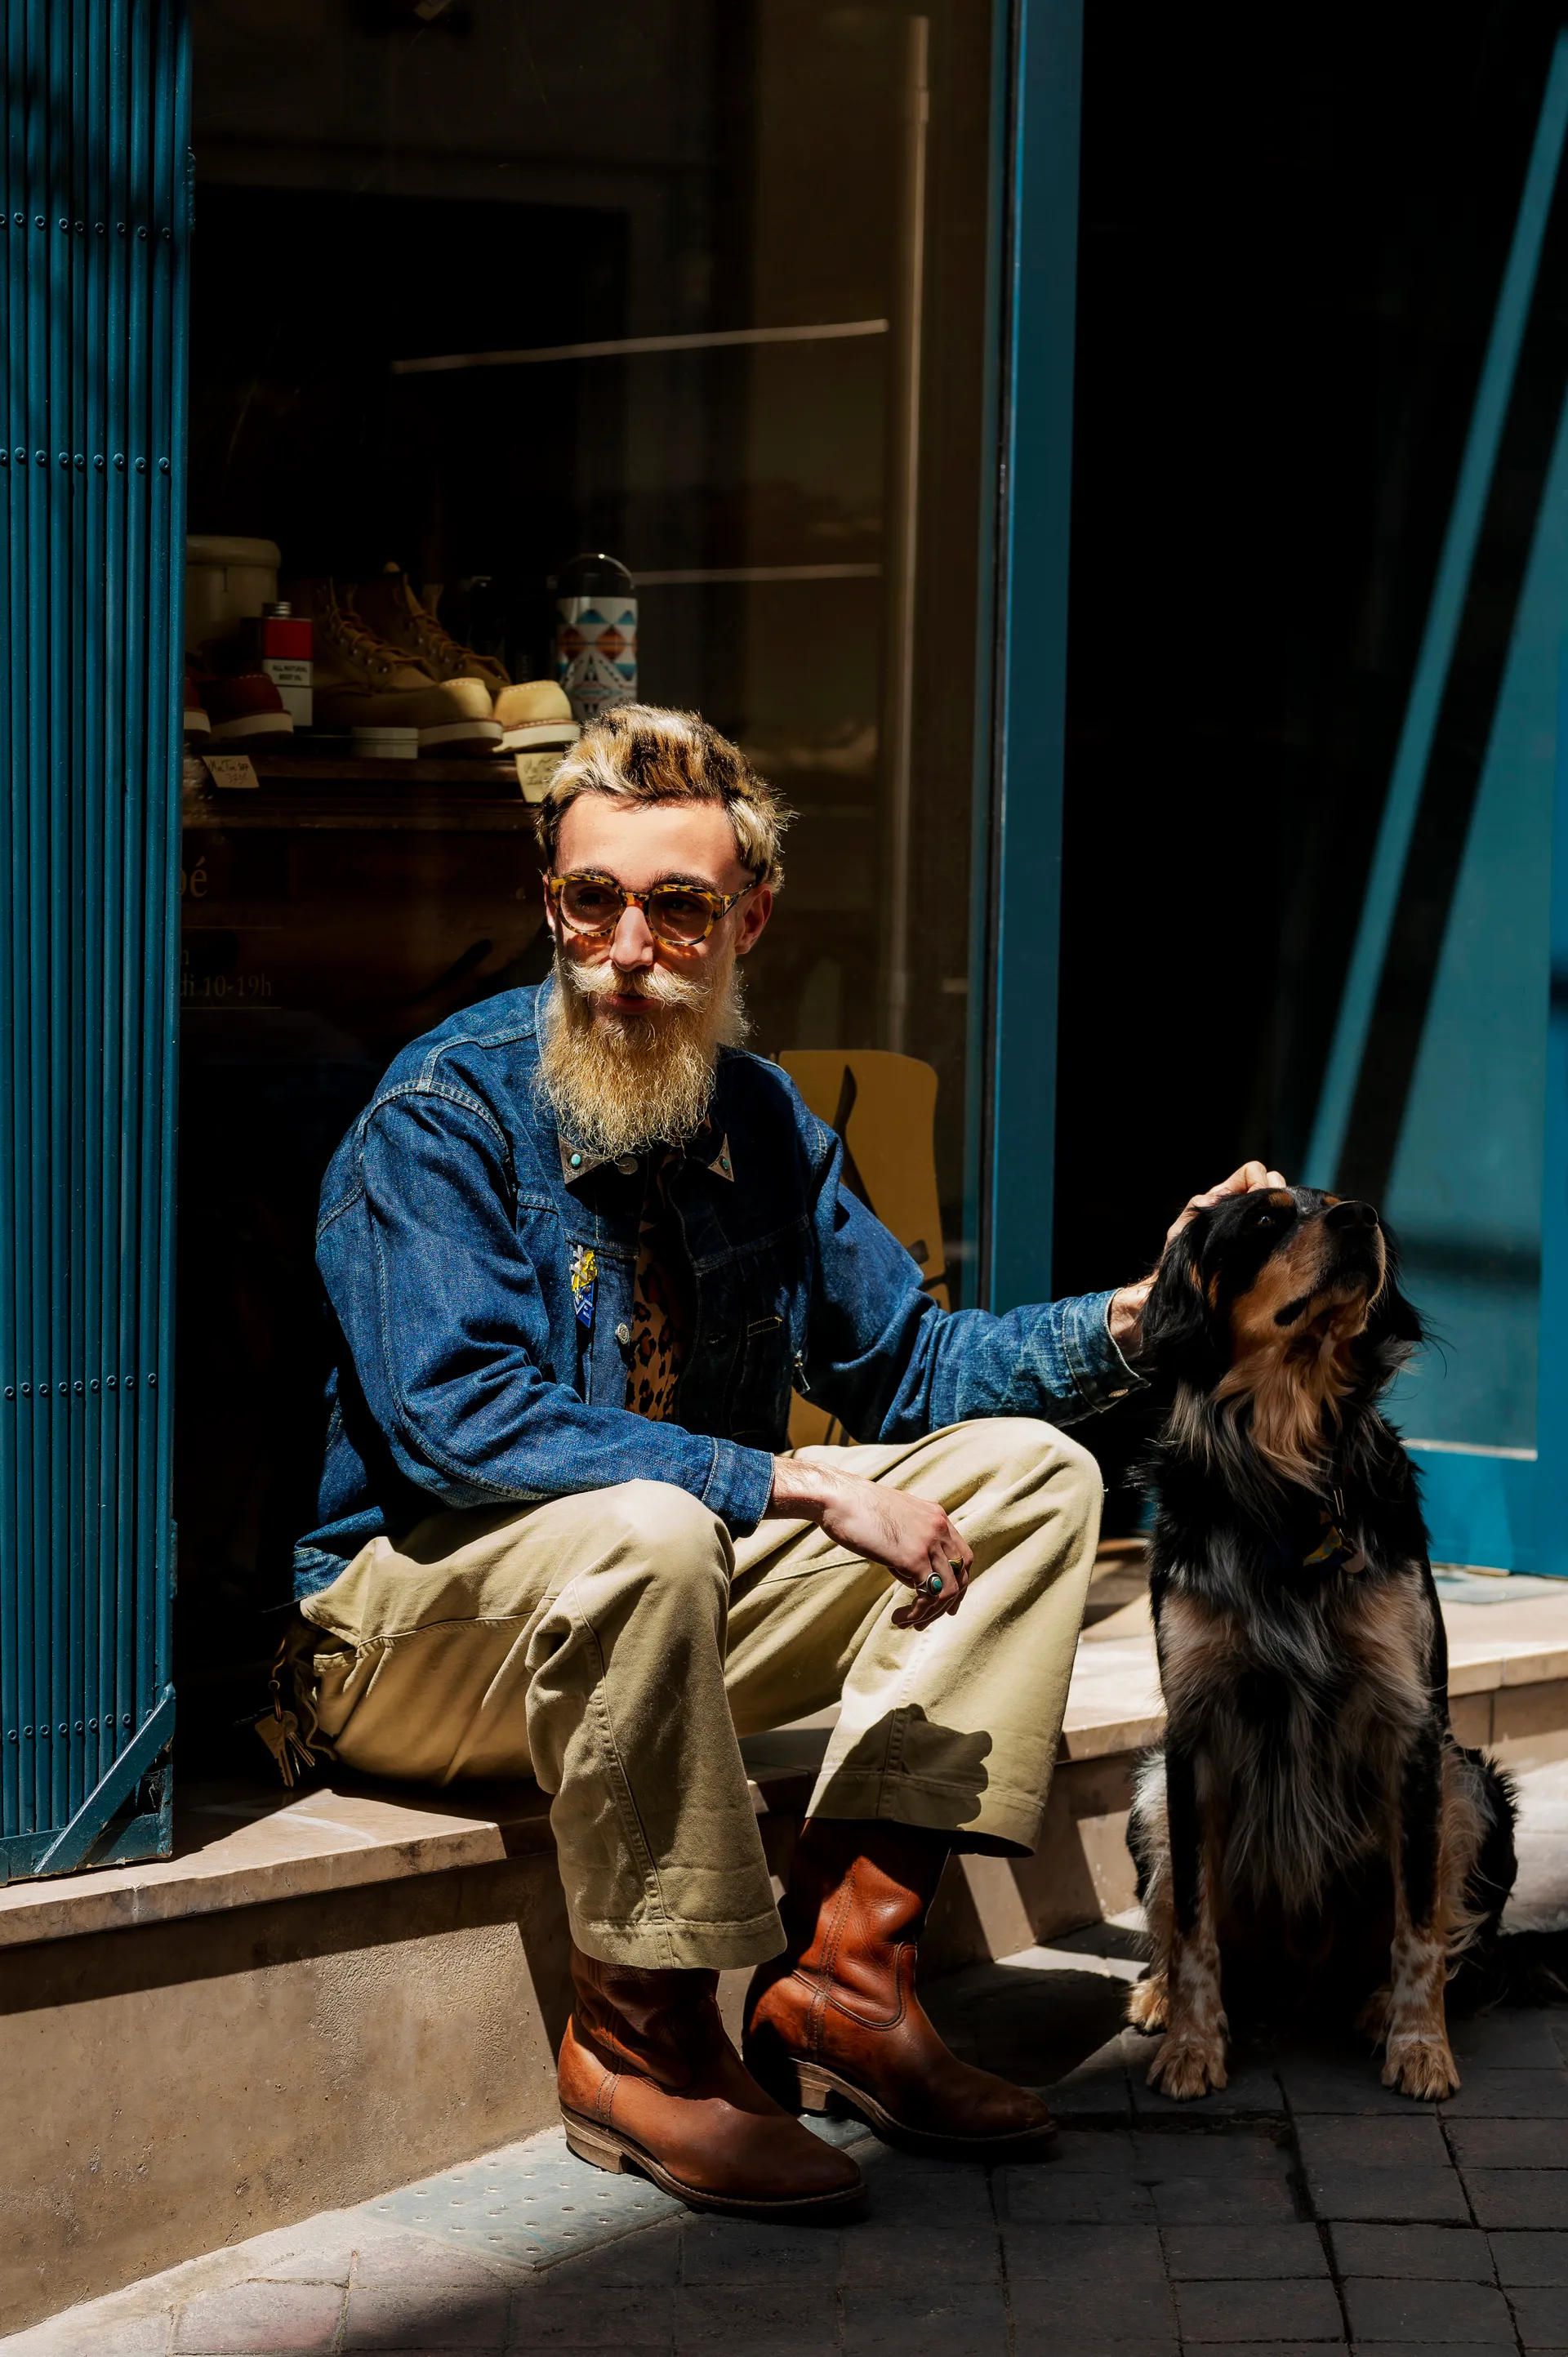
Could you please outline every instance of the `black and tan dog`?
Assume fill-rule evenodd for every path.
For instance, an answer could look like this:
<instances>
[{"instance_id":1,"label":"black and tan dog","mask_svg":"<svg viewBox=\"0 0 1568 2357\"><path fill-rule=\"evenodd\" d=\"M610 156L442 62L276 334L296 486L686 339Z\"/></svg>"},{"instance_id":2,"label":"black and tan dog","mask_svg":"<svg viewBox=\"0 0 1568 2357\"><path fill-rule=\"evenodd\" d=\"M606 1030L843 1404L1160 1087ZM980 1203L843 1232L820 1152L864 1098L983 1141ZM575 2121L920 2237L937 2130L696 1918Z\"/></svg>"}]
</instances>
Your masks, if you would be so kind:
<instances>
[{"instance_id":1,"label":"black and tan dog","mask_svg":"<svg viewBox=\"0 0 1568 2357\"><path fill-rule=\"evenodd\" d=\"M1458 1959L1491 1942L1515 1876L1512 1793L1494 1764L1457 1744L1447 1721L1445 1645L1413 1469L1377 1403L1422 1336L1419 1318L1399 1289L1395 1253L1372 1207L1304 1189L1276 1189L1225 1200L1193 1221L1169 1245L1144 1319L1148 1351L1177 1382L1154 1476L1151 1595L1167 1717L1165 1739L1142 1769L1129 1835L1155 1950L1149 1976L1133 1991L1132 2019L1165 2033L1148 2076L1171 2097L1194 2097L1226 2084L1227 2008L1279 2017L1346 2011L1387 2049L1383 2082L1418 2098L1442 2098L1458 2083L1445 2025L1445 1986Z\"/></svg>"}]
</instances>

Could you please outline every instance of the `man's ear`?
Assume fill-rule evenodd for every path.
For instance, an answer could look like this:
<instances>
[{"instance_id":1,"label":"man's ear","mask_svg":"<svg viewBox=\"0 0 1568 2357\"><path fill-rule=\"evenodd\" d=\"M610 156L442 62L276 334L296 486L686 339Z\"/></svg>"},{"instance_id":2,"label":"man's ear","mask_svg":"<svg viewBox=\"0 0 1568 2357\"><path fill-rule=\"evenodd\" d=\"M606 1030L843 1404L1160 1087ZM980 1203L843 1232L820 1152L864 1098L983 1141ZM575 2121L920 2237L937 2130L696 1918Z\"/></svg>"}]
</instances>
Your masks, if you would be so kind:
<instances>
[{"instance_id":1,"label":"man's ear","mask_svg":"<svg viewBox=\"0 0 1568 2357\"><path fill-rule=\"evenodd\" d=\"M771 886L763 883L756 888L740 912L740 921L736 935L736 952L737 956L749 953L768 922L772 911L774 896Z\"/></svg>"},{"instance_id":2,"label":"man's ear","mask_svg":"<svg viewBox=\"0 0 1568 2357\"><path fill-rule=\"evenodd\" d=\"M1203 1286L1200 1266L1201 1243L1208 1226L1206 1214L1198 1214L1167 1246L1142 1319L1143 1355L1157 1368L1207 1385L1220 1372L1212 1329L1212 1311Z\"/></svg>"}]
</instances>

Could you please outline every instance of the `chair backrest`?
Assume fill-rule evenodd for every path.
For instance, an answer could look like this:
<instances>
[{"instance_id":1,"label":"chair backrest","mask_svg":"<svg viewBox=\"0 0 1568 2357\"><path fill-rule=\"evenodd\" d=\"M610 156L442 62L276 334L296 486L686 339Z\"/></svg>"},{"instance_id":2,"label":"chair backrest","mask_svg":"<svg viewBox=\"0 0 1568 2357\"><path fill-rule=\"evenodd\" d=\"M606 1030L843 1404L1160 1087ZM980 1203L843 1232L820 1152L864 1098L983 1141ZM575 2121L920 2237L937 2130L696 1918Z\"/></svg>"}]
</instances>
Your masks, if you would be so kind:
<instances>
[{"instance_id":1,"label":"chair backrest","mask_svg":"<svg viewBox=\"0 0 1568 2357\"><path fill-rule=\"evenodd\" d=\"M926 1289L944 1310L950 1306L935 1158L934 1123L938 1082L935 1070L921 1060L886 1050L858 1049L787 1049L779 1058L814 1115L838 1132L844 1144L844 1179L919 1264ZM798 1397L791 1415L790 1437L794 1447L848 1437L820 1410Z\"/></svg>"},{"instance_id":2,"label":"chair backrest","mask_svg":"<svg viewBox=\"0 0 1568 2357\"><path fill-rule=\"evenodd\" d=\"M938 1082L936 1071L924 1061L886 1050L786 1050L779 1058L811 1111L844 1140L846 1181L919 1264L927 1287L943 1308L949 1307L934 1146L934 1123Z\"/></svg>"}]
</instances>

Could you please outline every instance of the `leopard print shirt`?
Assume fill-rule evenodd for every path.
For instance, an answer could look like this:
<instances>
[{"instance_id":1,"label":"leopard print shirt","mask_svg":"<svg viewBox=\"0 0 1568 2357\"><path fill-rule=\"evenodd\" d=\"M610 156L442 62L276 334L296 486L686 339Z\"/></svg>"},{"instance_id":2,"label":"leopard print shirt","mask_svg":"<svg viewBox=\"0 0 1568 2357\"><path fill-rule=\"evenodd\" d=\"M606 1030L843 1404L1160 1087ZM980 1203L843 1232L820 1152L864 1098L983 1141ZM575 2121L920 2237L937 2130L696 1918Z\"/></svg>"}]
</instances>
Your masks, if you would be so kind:
<instances>
[{"instance_id":1,"label":"leopard print shirt","mask_svg":"<svg viewBox=\"0 0 1568 2357\"><path fill-rule=\"evenodd\" d=\"M669 1170L681 1157L671 1149L650 1162L641 1216L630 1328L631 1334L626 1406L652 1421L671 1420L683 1361L685 1341L683 1307L668 1274L672 1241L666 1188Z\"/></svg>"}]
</instances>

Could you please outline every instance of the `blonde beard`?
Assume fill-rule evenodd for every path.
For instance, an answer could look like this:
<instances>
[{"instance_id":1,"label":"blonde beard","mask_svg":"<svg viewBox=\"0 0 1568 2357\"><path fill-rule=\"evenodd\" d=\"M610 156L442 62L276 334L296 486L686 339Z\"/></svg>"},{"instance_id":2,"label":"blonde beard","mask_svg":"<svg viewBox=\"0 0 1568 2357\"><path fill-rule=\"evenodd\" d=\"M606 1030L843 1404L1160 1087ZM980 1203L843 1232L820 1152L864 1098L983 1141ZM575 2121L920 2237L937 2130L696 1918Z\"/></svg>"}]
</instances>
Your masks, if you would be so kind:
<instances>
[{"instance_id":1,"label":"blonde beard","mask_svg":"<svg viewBox=\"0 0 1568 2357\"><path fill-rule=\"evenodd\" d=\"M611 1159L645 1152L657 1142L682 1143L702 1126L708 1114L720 1046L741 1044L748 1031L738 965L732 955L722 969L699 979L656 968L636 978L617 974L607 963L589 966L564 958L558 948L541 1038L540 1083L563 1135L592 1154ZM594 1000L610 991L636 991L666 1010L651 1017L596 1013Z\"/></svg>"}]
</instances>

